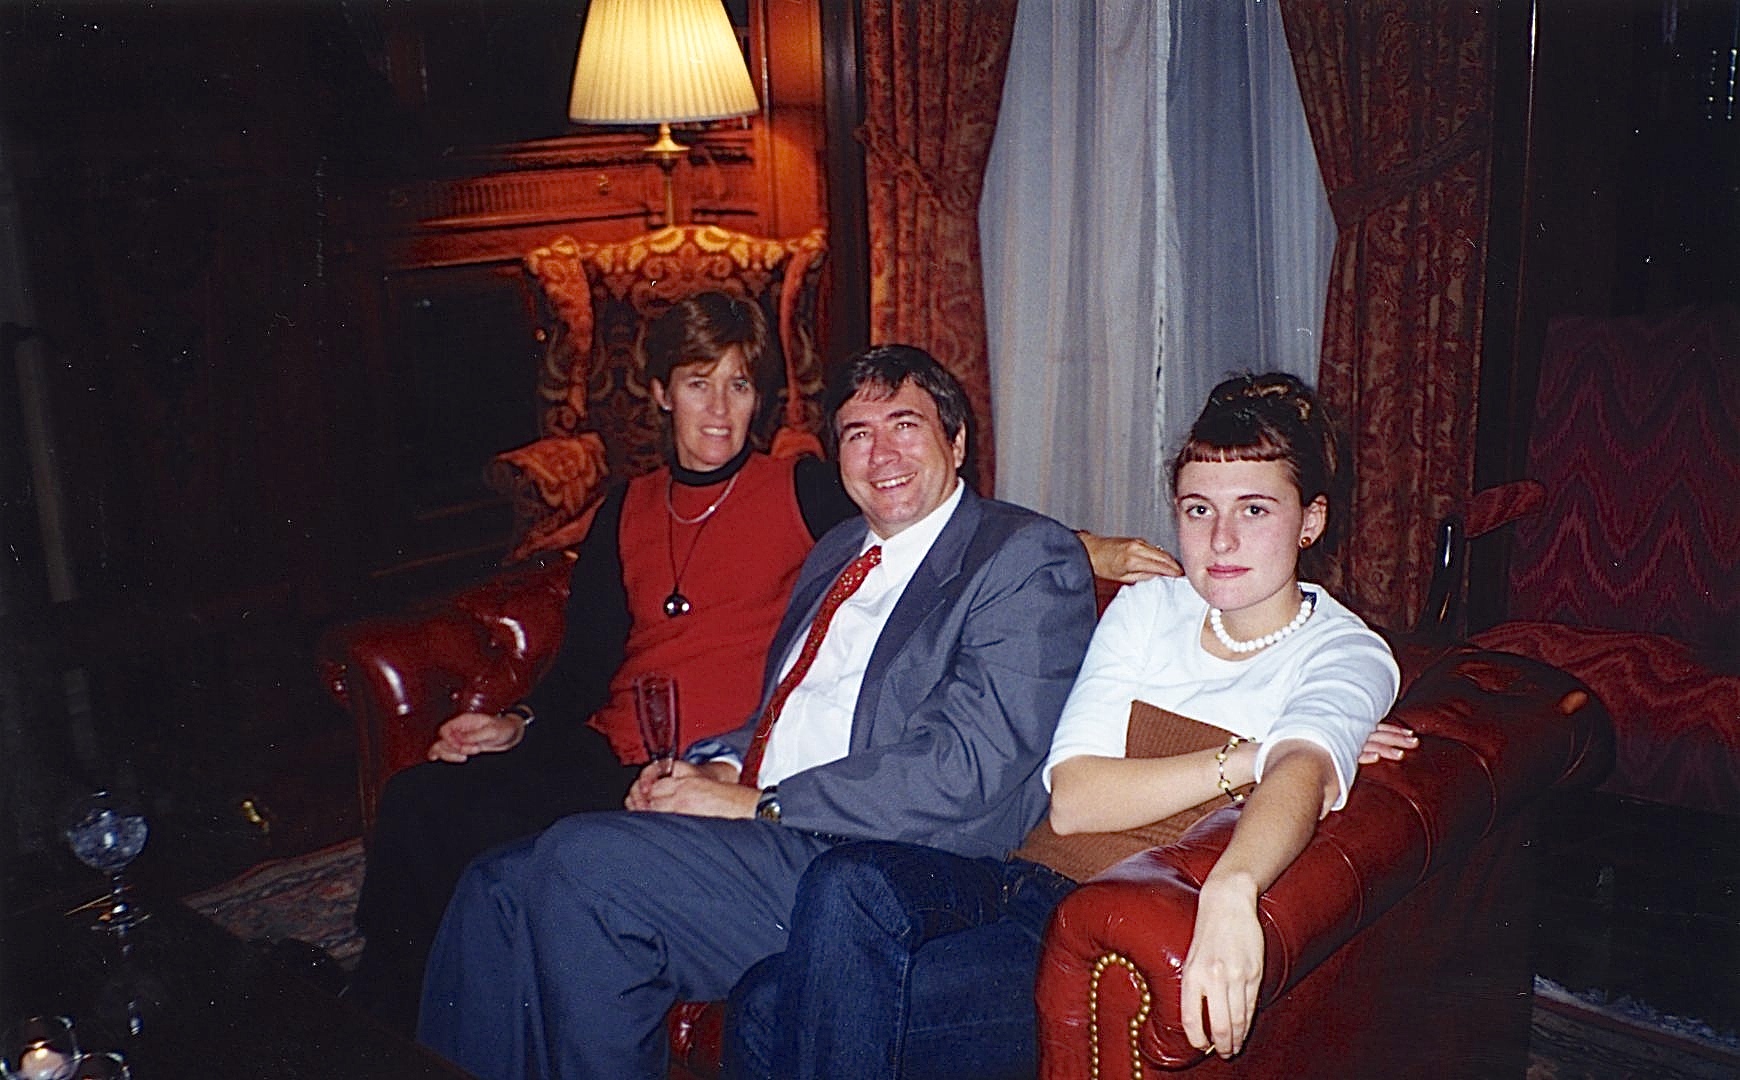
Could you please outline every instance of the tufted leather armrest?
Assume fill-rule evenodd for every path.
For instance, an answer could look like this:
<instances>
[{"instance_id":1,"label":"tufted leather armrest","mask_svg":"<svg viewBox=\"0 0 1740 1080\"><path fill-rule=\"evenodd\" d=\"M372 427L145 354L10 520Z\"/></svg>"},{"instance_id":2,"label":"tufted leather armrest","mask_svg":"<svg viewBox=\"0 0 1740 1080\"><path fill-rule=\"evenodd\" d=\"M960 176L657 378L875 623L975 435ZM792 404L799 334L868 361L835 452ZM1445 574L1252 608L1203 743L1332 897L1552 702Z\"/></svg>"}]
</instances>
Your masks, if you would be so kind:
<instances>
[{"instance_id":1,"label":"tufted leather armrest","mask_svg":"<svg viewBox=\"0 0 1740 1080\"><path fill-rule=\"evenodd\" d=\"M406 615L369 619L331 629L319 641L318 662L323 684L355 718L359 744L359 783L365 830L372 826L379 791L391 774L423 760L441 722L462 711L498 711L522 697L552 659L560 642L573 558L555 553L527 563L502 576Z\"/></svg>"},{"instance_id":2,"label":"tufted leather armrest","mask_svg":"<svg viewBox=\"0 0 1740 1080\"><path fill-rule=\"evenodd\" d=\"M1613 744L1606 711L1579 683L1556 669L1517 657L1462 648L1422 673L1392 715L1421 735L1421 745L1401 762L1364 767L1344 809L1326 818L1305 850L1259 901L1266 960L1253 1043L1264 1039L1265 1011L1275 1009L1298 982L1433 875L1464 860L1475 847L1554 785L1597 783L1612 762ZM1038 980L1042 1076L1049 1078L1125 1075L1144 1061L1163 1067L1185 1067L1204 1058L1185 1039L1179 1011L1180 976L1193 928L1198 889L1231 837L1238 811L1229 807L1204 818L1176 844L1135 855L1072 893L1052 918ZM1362 1003L1348 1000L1339 1006L1357 1014ZM1316 1052L1294 1045L1293 1054Z\"/></svg>"}]
</instances>

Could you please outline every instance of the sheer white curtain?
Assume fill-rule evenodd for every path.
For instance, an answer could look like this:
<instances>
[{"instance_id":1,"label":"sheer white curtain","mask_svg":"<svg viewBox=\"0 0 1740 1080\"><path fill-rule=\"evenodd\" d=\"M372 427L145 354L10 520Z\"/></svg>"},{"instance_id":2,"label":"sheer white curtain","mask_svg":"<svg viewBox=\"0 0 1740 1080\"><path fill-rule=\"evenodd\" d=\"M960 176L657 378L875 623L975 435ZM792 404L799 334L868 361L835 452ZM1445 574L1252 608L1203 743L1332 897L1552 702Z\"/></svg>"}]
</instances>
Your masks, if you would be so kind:
<instances>
[{"instance_id":1,"label":"sheer white curtain","mask_svg":"<svg viewBox=\"0 0 1740 1080\"><path fill-rule=\"evenodd\" d=\"M1166 463L1212 385L1231 371L1285 369L1312 381L1334 232L1274 2L1175 0L1168 6L1138 0L1023 0L1018 11L1006 84L981 210L1000 496L1039 509L1075 526L1172 542L1173 530L1164 487Z\"/></svg>"}]
</instances>

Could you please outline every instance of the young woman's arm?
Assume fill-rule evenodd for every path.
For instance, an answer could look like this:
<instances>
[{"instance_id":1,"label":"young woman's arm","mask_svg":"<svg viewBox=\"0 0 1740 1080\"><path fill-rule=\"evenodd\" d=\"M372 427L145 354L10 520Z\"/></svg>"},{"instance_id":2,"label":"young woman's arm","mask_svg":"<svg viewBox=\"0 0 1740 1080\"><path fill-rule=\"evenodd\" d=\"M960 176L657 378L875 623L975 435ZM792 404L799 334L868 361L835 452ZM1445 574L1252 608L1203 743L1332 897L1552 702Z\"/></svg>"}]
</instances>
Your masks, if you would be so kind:
<instances>
[{"instance_id":1,"label":"young woman's arm","mask_svg":"<svg viewBox=\"0 0 1740 1080\"><path fill-rule=\"evenodd\" d=\"M1230 1058L1241 1050L1250 1027L1263 974L1264 941L1257 915L1257 899L1299 855L1339 795L1339 781L1328 752L1313 743L1296 739L1279 742L1270 751L1263 780L1247 799L1232 838L1202 886L1190 947L1182 973L1182 1021L1191 1045Z\"/></svg>"},{"instance_id":2,"label":"young woman's arm","mask_svg":"<svg viewBox=\"0 0 1740 1080\"><path fill-rule=\"evenodd\" d=\"M1116 758L1084 754L1057 763L1052 772L1051 828L1059 834L1122 831L1155 822L1213 798L1219 790L1220 771L1215 760L1215 749L1163 758ZM1235 789L1252 782L1257 746L1247 742L1235 749L1226 762L1226 777Z\"/></svg>"}]
</instances>

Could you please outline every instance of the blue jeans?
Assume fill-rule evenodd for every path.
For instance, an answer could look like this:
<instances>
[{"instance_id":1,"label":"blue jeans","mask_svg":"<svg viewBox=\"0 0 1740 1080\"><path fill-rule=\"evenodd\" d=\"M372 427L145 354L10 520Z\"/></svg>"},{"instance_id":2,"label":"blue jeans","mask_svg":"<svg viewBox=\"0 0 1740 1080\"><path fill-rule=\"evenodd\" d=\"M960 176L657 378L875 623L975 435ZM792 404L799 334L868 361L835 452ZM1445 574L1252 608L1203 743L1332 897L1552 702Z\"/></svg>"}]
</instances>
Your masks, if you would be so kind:
<instances>
[{"instance_id":1,"label":"blue jeans","mask_svg":"<svg viewBox=\"0 0 1740 1080\"><path fill-rule=\"evenodd\" d=\"M1075 883L1043 867L1019 860L971 859L912 844L853 841L819 856L801 879L786 950L754 965L732 991L727 1010L725 1075L748 1080L844 1077L959 1078L1029 1077L1036 1069L1034 985L1040 942L1051 911Z\"/></svg>"}]
</instances>

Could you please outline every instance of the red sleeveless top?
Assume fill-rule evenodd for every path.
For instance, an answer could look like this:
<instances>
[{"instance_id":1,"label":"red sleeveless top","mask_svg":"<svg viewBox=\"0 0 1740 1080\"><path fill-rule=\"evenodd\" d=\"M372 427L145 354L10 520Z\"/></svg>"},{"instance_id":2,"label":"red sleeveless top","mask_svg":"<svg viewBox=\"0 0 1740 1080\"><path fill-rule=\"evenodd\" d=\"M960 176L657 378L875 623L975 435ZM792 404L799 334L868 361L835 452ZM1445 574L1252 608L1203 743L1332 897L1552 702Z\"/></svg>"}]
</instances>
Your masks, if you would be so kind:
<instances>
[{"instance_id":1,"label":"red sleeveless top","mask_svg":"<svg viewBox=\"0 0 1740 1080\"><path fill-rule=\"evenodd\" d=\"M667 490L682 517L692 519L718 498L729 481L704 487L671 485L668 467L632 480L625 491L618 543L631 618L625 662L611 679L609 702L589 719L625 763L646 762L635 717L632 684L637 674L657 670L673 674L677 679L681 746L734 730L751 717L759 703L765 656L803 560L813 545L796 498L794 480L795 459L776 460L753 452L738 472L736 486L707 521L687 525L674 521L667 508ZM674 589L691 601L690 613L674 618L665 615L664 602Z\"/></svg>"}]
</instances>

